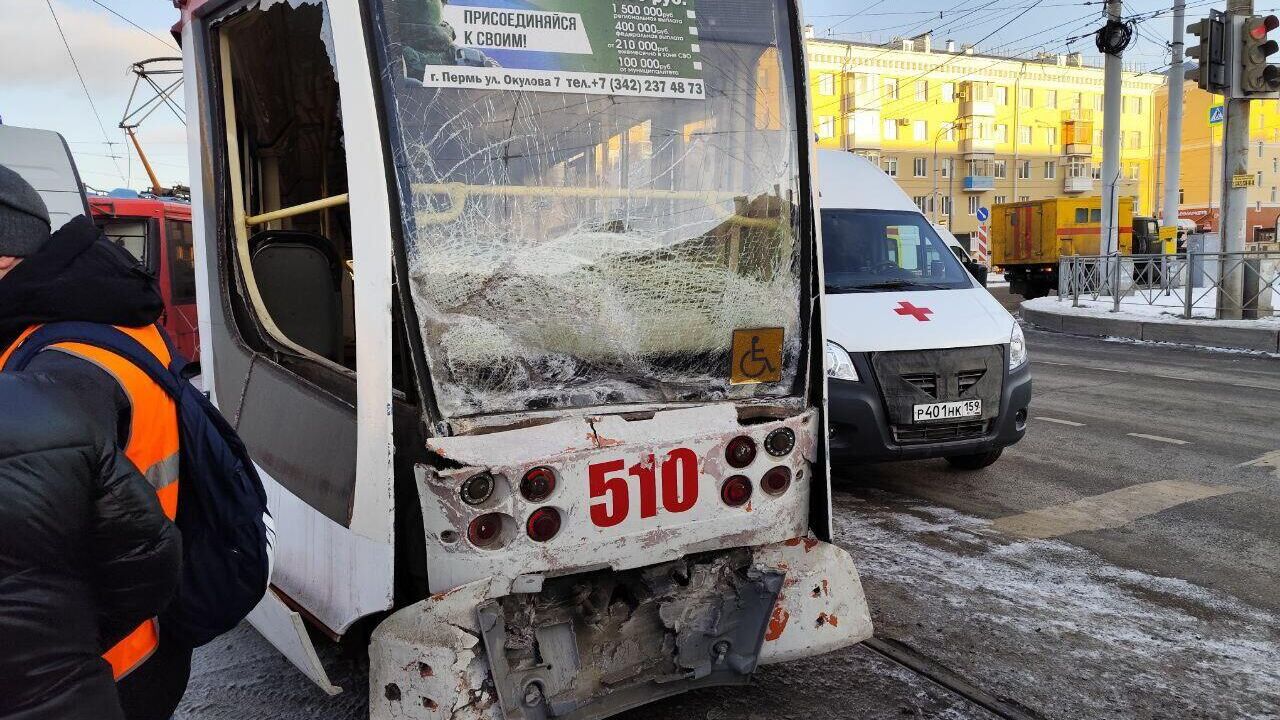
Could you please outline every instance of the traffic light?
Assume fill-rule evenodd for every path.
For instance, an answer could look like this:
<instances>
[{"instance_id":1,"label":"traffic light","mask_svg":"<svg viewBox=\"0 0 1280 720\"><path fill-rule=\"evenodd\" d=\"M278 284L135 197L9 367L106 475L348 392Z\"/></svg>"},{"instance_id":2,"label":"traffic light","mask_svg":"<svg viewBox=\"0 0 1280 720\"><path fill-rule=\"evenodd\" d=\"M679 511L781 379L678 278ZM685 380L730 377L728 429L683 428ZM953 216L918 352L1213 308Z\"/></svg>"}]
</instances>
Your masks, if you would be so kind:
<instances>
[{"instance_id":1,"label":"traffic light","mask_svg":"<svg viewBox=\"0 0 1280 720\"><path fill-rule=\"evenodd\" d=\"M1231 85L1226 61L1227 47L1227 19L1223 12L1211 9L1209 17L1187 26L1187 32L1200 38L1198 45L1187 49L1185 54L1197 62L1198 68L1190 73L1196 80L1201 89L1214 93L1222 93Z\"/></svg>"},{"instance_id":2,"label":"traffic light","mask_svg":"<svg viewBox=\"0 0 1280 720\"><path fill-rule=\"evenodd\" d=\"M1280 50L1280 45L1274 40L1268 38L1268 33L1280 26L1280 19L1273 15L1265 16L1250 16L1243 19L1241 37L1241 66L1240 89L1245 94L1273 94L1280 90L1280 67L1268 63L1268 57Z\"/></svg>"}]
</instances>

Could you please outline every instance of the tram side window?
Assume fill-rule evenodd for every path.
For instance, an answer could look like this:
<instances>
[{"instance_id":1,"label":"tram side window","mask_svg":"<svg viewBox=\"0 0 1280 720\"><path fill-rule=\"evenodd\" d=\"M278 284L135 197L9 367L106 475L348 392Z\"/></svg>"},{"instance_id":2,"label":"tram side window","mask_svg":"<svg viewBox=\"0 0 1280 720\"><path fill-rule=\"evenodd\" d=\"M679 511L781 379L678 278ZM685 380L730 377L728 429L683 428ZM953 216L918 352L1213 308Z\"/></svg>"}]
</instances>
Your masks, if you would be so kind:
<instances>
[{"instance_id":1,"label":"tram side window","mask_svg":"<svg viewBox=\"0 0 1280 720\"><path fill-rule=\"evenodd\" d=\"M103 233L111 242L125 249L132 255L145 267L155 271L154 260L151 253L148 221L144 219L121 219L107 221L98 223Z\"/></svg>"},{"instance_id":2,"label":"tram side window","mask_svg":"<svg viewBox=\"0 0 1280 720\"><path fill-rule=\"evenodd\" d=\"M238 186L228 189L242 194L251 270L264 307L256 311L262 331L275 339L275 347L299 347L336 365L355 371L355 333L351 220L343 197L347 190L347 174L337 80L322 33L326 7L320 3L274 3L266 10L250 10L225 23L220 31L225 38L221 62L230 64L232 93L223 88L223 102L234 104L234 137L227 137L228 155L237 148L240 168ZM295 213L290 209L323 200L321 208ZM282 210L286 216L266 221L260 216ZM228 164L227 178L236 184L234 168ZM255 306L251 297L242 299L251 312ZM237 265L245 253L230 253ZM245 337L257 331L241 327Z\"/></svg>"},{"instance_id":3,"label":"tram side window","mask_svg":"<svg viewBox=\"0 0 1280 720\"><path fill-rule=\"evenodd\" d=\"M192 304L196 303L196 285L194 269L194 254L190 221L167 220L165 237L168 249L171 302L176 305Z\"/></svg>"}]
</instances>

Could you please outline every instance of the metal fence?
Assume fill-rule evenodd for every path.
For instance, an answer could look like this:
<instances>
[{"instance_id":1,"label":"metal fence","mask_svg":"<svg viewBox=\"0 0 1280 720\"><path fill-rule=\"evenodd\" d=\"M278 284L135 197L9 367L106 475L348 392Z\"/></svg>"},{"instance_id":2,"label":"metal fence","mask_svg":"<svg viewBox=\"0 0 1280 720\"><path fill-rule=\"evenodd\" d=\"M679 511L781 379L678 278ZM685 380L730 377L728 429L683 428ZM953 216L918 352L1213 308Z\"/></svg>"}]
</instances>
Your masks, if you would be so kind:
<instances>
[{"instance_id":1,"label":"metal fence","mask_svg":"<svg viewBox=\"0 0 1280 720\"><path fill-rule=\"evenodd\" d=\"M1207 318L1236 317L1247 319L1268 318L1280 315L1280 252L1270 251L1247 252L1190 252L1174 255L1138 255L1068 256L1060 257L1058 301L1070 300L1075 307L1103 307L1115 312L1122 310L1155 315L1177 315L1184 318Z\"/></svg>"}]
</instances>

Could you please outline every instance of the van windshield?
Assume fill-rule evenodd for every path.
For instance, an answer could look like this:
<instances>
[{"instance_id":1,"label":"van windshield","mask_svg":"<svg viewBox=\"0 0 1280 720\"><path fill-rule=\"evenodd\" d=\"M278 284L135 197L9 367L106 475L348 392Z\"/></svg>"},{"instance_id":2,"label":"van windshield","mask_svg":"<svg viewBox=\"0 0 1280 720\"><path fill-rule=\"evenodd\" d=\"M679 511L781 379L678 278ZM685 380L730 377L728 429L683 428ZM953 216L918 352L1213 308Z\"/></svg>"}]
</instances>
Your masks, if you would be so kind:
<instances>
[{"instance_id":1,"label":"van windshield","mask_svg":"<svg viewBox=\"0 0 1280 720\"><path fill-rule=\"evenodd\" d=\"M615 4L586 0L528 0L494 9L495 0L382 0L377 5L392 151L397 172L409 281L438 405L444 415L508 413L621 403L699 402L793 396L804 346L801 329L801 165L799 158L791 3L784 0ZM732 381L730 355L735 330L779 328L784 338L779 381L753 384Z\"/></svg>"},{"instance_id":2,"label":"van windshield","mask_svg":"<svg viewBox=\"0 0 1280 720\"><path fill-rule=\"evenodd\" d=\"M842 293L971 288L973 278L925 219L917 213L858 209L828 209L821 212L826 293Z\"/></svg>"}]
</instances>

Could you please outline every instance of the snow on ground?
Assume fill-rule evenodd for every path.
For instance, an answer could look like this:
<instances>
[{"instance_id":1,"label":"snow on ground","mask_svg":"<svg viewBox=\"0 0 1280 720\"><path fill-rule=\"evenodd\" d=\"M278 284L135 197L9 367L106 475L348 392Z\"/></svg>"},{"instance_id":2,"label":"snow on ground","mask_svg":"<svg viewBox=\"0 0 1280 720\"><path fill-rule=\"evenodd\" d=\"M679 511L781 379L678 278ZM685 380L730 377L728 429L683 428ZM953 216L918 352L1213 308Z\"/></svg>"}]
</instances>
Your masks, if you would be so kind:
<instances>
[{"instance_id":1,"label":"snow on ground","mask_svg":"<svg viewBox=\"0 0 1280 720\"><path fill-rule=\"evenodd\" d=\"M1193 308L1193 318L1189 320L1182 317L1184 301L1180 294L1164 295L1159 293L1149 296L1126 296L1122 299L1120 312L1112 312L1113 302L1110 297L1099 297L1096 301L1082 296L1079 300L1079 307L1075 307L1071 298L1062 298L1051 296L1024 301L1023 308L1057 314L1067 314L1124 320L1224 327L1257 328L1261 324L1268 327L1280 324L1280 314L1254 320L1215 320L1217 301L1216 293L1210 292L1198 298Z\"/></svg>"},{"instance_id":2,"label":"snow on ground","mask_svg":"<svg viewBox=\"0 0 1280 720\"><path fill-rule=\"evenodd\" d=\"M877 634L897 639L938 660L997 697L1009 697L1049 718L1279 718L1280 714L1280 630L1275 617L1227 595L1188 583L1113 566L1086 550L1055 540L1017 541L991 531L989 521L920 503L880 503L873 492L871 502L838 495L835 521L839 541L853 553L873 604Z\"/></svg>"}]
</instances>

